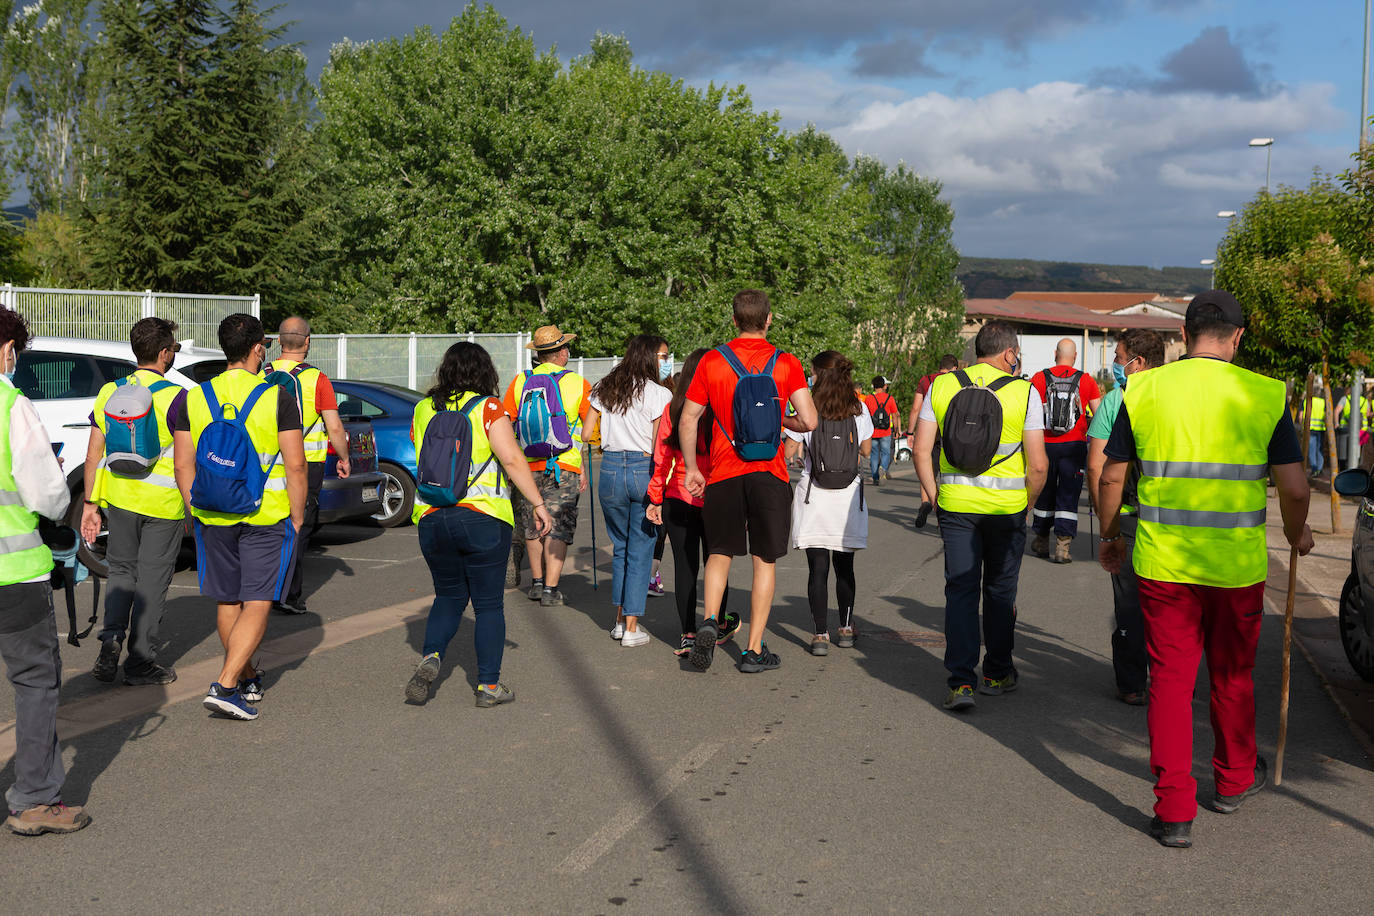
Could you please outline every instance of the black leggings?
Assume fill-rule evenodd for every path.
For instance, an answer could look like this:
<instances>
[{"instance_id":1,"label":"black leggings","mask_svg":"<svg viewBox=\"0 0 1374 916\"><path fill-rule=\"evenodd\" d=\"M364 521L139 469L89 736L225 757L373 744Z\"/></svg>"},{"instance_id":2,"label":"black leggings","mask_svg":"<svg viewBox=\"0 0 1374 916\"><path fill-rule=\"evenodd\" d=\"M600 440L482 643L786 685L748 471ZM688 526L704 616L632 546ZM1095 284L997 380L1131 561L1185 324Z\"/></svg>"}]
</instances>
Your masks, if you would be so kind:
<instances>
[{"instance_id":1,"label":"black leggings","mask_svg":"<svg viewBox=\"0 0 1374 916\"><path fill-rule=\"evenodd\" d=\"M696 610L698 591L698 576L703 555L709 555L709 547L705 538L701 508L671 497L663 503L663 522L672 549L674 568L674 595L683 634L696 632ZM720 605L722 617L728 604L728 583Z\"/></svg>"},{"instance_id":2,"label":"black leggings","mask_svg":"<svg viewBox=\"0 0 1374 916\"><path fill-rule=\"evenodd\" d=\"M809 569L808 582L808 596L817 634L828 632L827 586L832 558L835 571L836 584L835 588L841 628L851 626L856 589L854 569L854 553L820 548L805 548Z\"/></svg>"}]
</instances>

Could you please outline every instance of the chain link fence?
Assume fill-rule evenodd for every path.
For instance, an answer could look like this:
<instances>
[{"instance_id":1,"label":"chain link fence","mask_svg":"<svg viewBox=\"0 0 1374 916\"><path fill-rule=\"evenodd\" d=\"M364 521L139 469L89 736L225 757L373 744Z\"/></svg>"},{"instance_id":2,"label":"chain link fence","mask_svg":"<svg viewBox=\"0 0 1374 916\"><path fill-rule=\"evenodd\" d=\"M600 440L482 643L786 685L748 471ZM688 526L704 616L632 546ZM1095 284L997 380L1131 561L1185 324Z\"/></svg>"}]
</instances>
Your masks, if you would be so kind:
<instances>
[{"instance_id":1,"label":"chain link fence","mask_svg":"<svg viewBox=\"0 0 1374 916\"><path fill-rule=\"evenodd\" d=\"M0 289L0 305L25 316L34 335L127 342L131 325L144 317L162 317L178 323L178 338L192 340L199 346L217 347L217 330L222 319L231 314L243 312L260 316L260 296L250 297L122 291L84 290L20 287L5 283Z\"/></svg>"}]
</instances>

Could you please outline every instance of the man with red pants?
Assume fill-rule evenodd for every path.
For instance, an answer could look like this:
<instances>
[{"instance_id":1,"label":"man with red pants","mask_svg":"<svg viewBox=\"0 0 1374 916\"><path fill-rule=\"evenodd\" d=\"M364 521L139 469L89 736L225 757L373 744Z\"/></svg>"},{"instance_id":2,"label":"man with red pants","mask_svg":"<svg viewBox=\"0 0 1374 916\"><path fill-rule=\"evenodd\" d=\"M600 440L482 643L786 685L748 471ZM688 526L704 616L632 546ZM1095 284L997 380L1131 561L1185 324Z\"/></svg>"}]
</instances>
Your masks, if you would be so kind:
<instances>
[{"instance_id":1,"label":"man with red pants","mask_svg":"<svg viewBox=\"0 0 1374 916\"><path fill-rule=\"evenodd\" d=\"M1185 315L1186 358L1133 377L1111 432L1100 482L1102 530L1100 561L1114 575L1125 560L1118 515L1128 462L1139 460L1139 520L1133 556L1150 660L1148 725L1156 800L1150 832L1163 846L1189 847L1196 808L1191 702L1200 659L1205 653L1210 680L1210 711L1214 737L1215 811L1229 815L1267 783L1267 764L1256 752L1253 671L1263 612L1263 590L1267 575L1266 480L1273 469L1287 539L1305 555L1314 544L1306 522L1309 496L1296 429L1285 407L1285 384L1231 365L1246 324L1240 304L1227 292L1212 290L1195 297Z\"/></svg>"}]
</instances>

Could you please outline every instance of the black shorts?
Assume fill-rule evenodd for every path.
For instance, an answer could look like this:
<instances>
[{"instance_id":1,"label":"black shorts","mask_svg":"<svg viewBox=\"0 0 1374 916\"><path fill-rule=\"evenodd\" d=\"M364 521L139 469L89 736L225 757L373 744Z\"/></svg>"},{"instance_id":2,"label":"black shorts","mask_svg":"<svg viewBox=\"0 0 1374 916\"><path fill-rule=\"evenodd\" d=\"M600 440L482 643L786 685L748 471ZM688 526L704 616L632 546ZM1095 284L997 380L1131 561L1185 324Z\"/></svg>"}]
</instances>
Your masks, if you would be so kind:
<instances>
[{"instance_id":1,"label":"black shorts","mask_svg":"<svg viewBox=\"0 0 1374 916\"><path fill-rule=\"evenodd\" d=\"M773 562L787 553L790 530L792 494L790 485L768 472L754 472L709 484L705 489L702 521L705 537L711 553L738 556L748 553L768 562Z\"/></svg>"}]
</instances>

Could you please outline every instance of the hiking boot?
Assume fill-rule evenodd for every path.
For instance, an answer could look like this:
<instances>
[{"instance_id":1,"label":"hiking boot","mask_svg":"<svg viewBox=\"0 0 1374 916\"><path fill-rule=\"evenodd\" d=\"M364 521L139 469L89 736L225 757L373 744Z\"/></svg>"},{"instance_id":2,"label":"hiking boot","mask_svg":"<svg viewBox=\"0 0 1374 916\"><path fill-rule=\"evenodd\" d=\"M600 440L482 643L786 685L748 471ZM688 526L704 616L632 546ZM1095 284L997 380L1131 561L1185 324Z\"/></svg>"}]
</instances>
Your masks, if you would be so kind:
<instances>
[{"instance_id":1,"label":"hiking boot","mask_svg":"<svg viewBox=\"0 0 1374 916\"><path fill-rule=\"evenodd\" d=\"M816 634L812 640L809 649L810 653L814 656L826 656L828 653L830 642L828 634Z\"/></svg>"},{"instance_id":2,"label":"hiking boot","mask_svg":"<svg viewBox=\"0 0 1374 916\"><path fill-rule=\"evenodd\" d=\"M100 651L92 671L93 677L103 682L113 682L116 672L122 647L122 643L117 637L102 641Z\"/></svg>"},{"instance_id":3,"label":"hiking boot","mask_svg":"<svg viewBox=\"0 0 1374 916\"><path fill-rule=\"evenodd\" d=\"M245 702L252 703L260 702L264 696L264 690L260 671L251 677L240 680L238 686L239 692Z\"/></svg>"},{"instance_id":4,"label":"hiking boot","mask_svg":"<svg viewBox=\"0 0 1374 916\"><path fill-rule=\"evenodd\" d=\"M718 631L715 618L705 620L698 630L694 644L688 656L690 662L697 670L706 671L712 663L714 649L718 641Z\"/></svg>"},{"instance_id":5,"label":"hiking boot","mask_svg":"<svg viewBox=\"0 0 1374 916\"><path fill-rule=\"evenodd\" d=\"M527 592L528 598L533 601L540 601L544 590L544 584L542 579L535 579L532 583Z\"/></svg>"},{"instance_id":6,"label":"hiking boot","mask_svg":"<svg viewBox=\"0 0 1374 916\"><path fill-rule=\"evenodd\" d=\"M739 614L729 613L725 613L723 622L718 627L716 638L716 643L721 644L730 640L740 628L741 620Z\"/></svg>"},{"instance_id":7,"label":"hiking boot","mask_svg":"<svg viewBox=\"0 0 1374 916\"><path fill-rule=\"evenodd\" d=\"M159 665L155 663L150 663L145 667L131 671L126 663L124 674L123 683L130 686L168 685L178 679L174 668Z\"/></svg>"},{"instance_id":8,"label":"hiking boot","mask_svg":"<svg viewBox=\"0 0 1374 916\"><path fill-rule=\"evenodd\" d=\"M1053 562L1057 564L1068 564L1072 562L1071 549L1073 538L1066 536L1056 536L1056 540L1053 559Z\"/></svg>"},{"instance_id":9,"label":"hiking boot","mask_svg":"<svg viewBox=\"0 0 1374 916\"><path fill-rule=\"evenodd\" d=\"M695 634L682 634L680 647L674 650L674 655L680 658L688 656L695 642Z\"/></svg>"},{"instance_id":10,"label":"hiking boot","mask_svg":"<svg viewBox=\"0 0 1374 916\"><path fill-rule=\"evenodd\" d=\"M854 627L840 627L837 633L837 639L835 643L839 648L852 648L855 643L856 634Z\"/></svg>"},{"instance_id":11,"label":"hiking boot","mask_svg":"<svg viewBox=\"0 0 1374 916\"><path fill-rule=\"evenodd\" d=\"M739 665L739 671L743 673L756 673L780 667L781 660L778 655L769 651L765 642L758 652L747 650L742 653Z\"/></svg>"},{"instance_id":12,"label":"hiking boot","mask_svg":"<svg viewBox=\"0 0 1374 916\"><path fill-rule=\"evenodd\" d=\"M257 709L247 703L237 689L226 689L216 682L212 684L203 702L204 707L217 715L228 718L247 721L256 719L259 714Z\"/></svg>"},{"instance_id":13,"label":"hiking boot","mask_svg":"<svg viewBox=\"0 0 1374 916\"><path fill-rule=\"evenodd\" d=\"M1156 816L1152 819L1149 831L1150 835L1158 841L1163 846L1173 848L1191 848L1191 831L1192 821L1176 822L1166 822Z\"/></svg>"},{"instance_id":14,"label":"hiking boot","mask_svg":"<svg viewBox=\"0 0 1374 916\"><path fill-rule=\"evenodd\" d=\"M506 685L499 683L494 688L487 685L480 685L475 692L475 706L487 708L515 701L515 694Z\"/></svg>"},{"instance_id":15,"label":"hiking boot","mask_svg":"<svg viewBox=\"0 0 1374 916\"><path fill-rule=\"evenodd\" d=\"M978 687L978 692L985 695L996 696L1015 691L1018 685L1017 680L1017 675L1013 672L1001 678L993 678L983 677Z\"/></svg>"},{"instance_id":16,"label":"hiking boot","mask_svg":"<svg viewBox=\"0 0 1374 916\"><path fill-rule=\"evenodd\" d=\"M969 685L962 685L951 689L942 704L945 709L953 711L959 711L974 708L976 704L973 687Z\"/></svg>"},{"instance_id":17,"label":"hiking boot","mask_svg":"<svg viewBox=\"0 0 1374 916\"><path fill-rule=\"evenodd\" d=\"M1246 799L1264 789L1268 782L1268 770L1267 761L1261 757L1257 759L1254 771L1254 784L1238 795L1225 796L1218 793L1214 798L1213 807L1218 813L1229 814L1234 813Z\"/></svg>"},{"instance_id":18,"label":"hiking boot","mask_svg":"<svg viewBox=\"0 0 1374 916\"><path fill-rule=\"evenodd\" d=\"M35 836L47 833L72 833L80 830L90 824L92 818L79 806L68 806L58 802L51 805L36 806L20 812L12 810L4 825L17 835Z\"/></svg>"},{"instance_id":19,"label":"hiking boot","mask_svg":"<svg viewBox=\"0 0 1374 916\"><path fill-rule=\"evenodd\" d=\"M1048 535L1046 534L1036 533L1032 539L1031 550L1033 555L1040 558L1049 558Z\"/></svg>"},{"instance_id":20,"label":"hiking boot","mask_svg":"<svg viewBox=\"0 0 1374 916\"><path fill-rule=\"evenodd\" d=\"M655 573L651 579L648 586L648 596L657 596L661 597L666 593L663 584L661 574Z\"/></svg>"},{"instance_id":21,"label":"hiking boot","mask_svg":"<svg viewBox=\"0 0 1374 916\"><path fill-rule=\"evenodd\" d=\"M555 607L564 605L564 597L561 591L556 587L551 588L546 586L542 588L540 603L541 607Z\"/></svg>"},{"instance_id":22,"label":"hiking boot","mask_svg":"<svg viewBox=\"0 0 1374 916\"><path fill-rule=\"evenodd\" d=\"M424 656L409 680L405 688L405 698L408 703L423 705L429 697L430 686L439 674L441 661L438 653L431 653Z\"/></svg>"}]
</instances>

